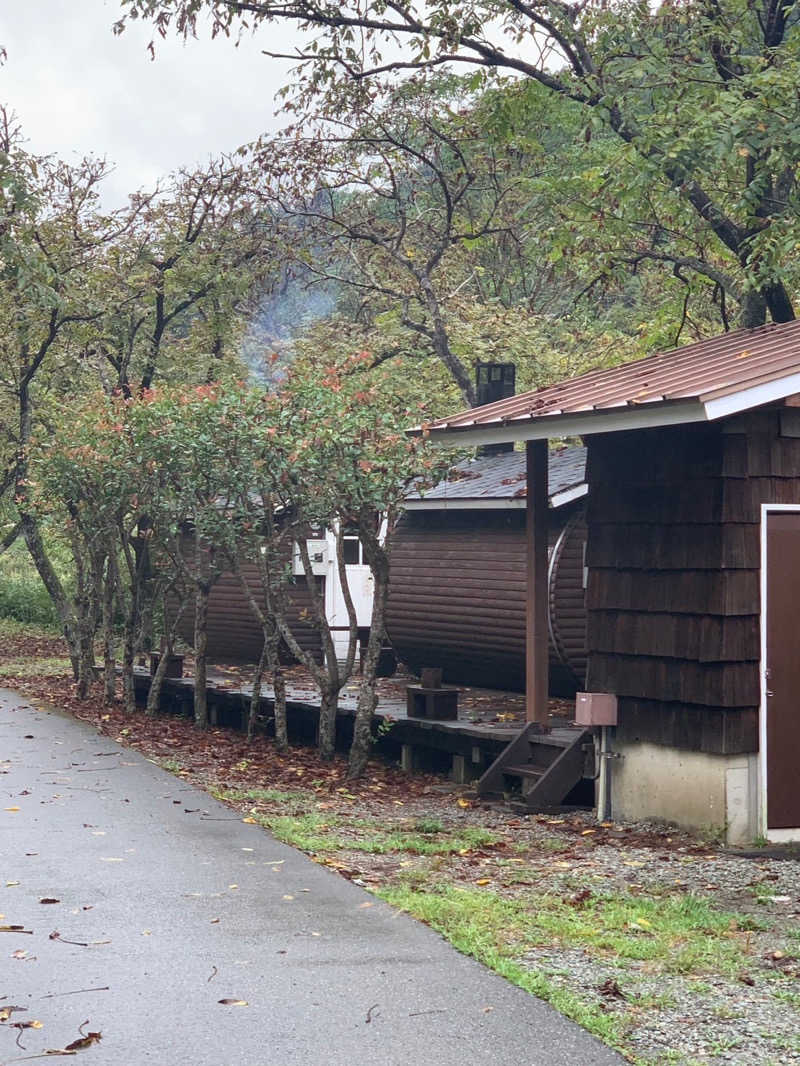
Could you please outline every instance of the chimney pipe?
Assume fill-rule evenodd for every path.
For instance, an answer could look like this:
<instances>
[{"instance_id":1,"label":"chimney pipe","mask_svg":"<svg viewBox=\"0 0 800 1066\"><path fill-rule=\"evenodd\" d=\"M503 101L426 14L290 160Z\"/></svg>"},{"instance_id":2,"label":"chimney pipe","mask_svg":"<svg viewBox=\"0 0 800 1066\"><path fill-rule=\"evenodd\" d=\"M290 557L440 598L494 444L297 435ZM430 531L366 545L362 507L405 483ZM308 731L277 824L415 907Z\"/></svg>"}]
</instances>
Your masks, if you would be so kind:
<instances>
[{"instance_id":1,"label":"chimney pipe","mask_svg":"<svg viewBox=\"0 0 800 1066\"><path fill-rule=\"evenodd\" d=\"M482 406L486 404L511 397L515 394L515 363L479 362L476 365L476 384L477 406ZM506 453L514 450L513 442L478 446L477 455L481 457Z\"/></svg>"}]
</instances>

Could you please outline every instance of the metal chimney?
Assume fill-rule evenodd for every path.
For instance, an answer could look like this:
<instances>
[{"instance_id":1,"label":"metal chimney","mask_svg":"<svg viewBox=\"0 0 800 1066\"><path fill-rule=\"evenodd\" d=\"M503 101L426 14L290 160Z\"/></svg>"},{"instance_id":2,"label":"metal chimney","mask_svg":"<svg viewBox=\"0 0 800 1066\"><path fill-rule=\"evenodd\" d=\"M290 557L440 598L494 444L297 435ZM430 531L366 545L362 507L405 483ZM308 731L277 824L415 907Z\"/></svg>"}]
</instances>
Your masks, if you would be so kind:
<instances>
[{"instance_id":1,"label":"metal chimney","mask_svg":"<svg viewBox=\"0 0 800 1066\"><path fill-rule=\"evenodd\" d=\"M476 367L476 383L477 407L510 397L515 394L515 364L511 363L487 362L477 362ZM477 449L478 456L488 456L510 452L514 450L513 442L499 444L483 445Z\"/></svg>"}]
</instances>

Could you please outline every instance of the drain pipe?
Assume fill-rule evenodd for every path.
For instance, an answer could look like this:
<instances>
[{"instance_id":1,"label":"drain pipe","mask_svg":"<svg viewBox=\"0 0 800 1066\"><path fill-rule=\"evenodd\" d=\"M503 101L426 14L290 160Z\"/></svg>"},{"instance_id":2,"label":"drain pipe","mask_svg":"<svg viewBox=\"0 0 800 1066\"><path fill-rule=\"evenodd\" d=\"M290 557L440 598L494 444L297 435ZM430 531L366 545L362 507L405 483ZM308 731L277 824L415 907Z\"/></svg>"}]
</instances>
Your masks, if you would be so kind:
<instances>
[{"instance_id":1,"label":"drain pipe","mask_svg":"<svg viewBox=\"0 0 800 1066\"><path fill-rule=\"evenodd\" d=\"M600 729L599 769L598 786L597 818L600 823L611 819L611 801L609 764L610 750L608 731L610 727L603 725Z\"/></svg>"}]
</instances>

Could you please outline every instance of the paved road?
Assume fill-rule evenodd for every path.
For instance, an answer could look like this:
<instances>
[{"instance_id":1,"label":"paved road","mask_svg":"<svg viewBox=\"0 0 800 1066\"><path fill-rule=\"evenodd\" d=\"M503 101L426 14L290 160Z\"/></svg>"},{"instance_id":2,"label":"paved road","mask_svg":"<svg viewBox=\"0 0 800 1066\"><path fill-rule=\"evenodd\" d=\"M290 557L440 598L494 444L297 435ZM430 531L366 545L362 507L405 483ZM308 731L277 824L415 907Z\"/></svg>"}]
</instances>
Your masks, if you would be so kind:
<instances>
[{"instance_id":1,"label":"paved road","mask_svg":"<svg viewBox=\"0 0 800 1066\"><path fill-rule=\"evenodd\" d=\"M172 1066L473 1066L613 1066L623 1061L554 1011L458 953L431 930L391 910L358 888L242 821L226 807L65 715L37 711L16 695L0 689L0 913L0 924L21 924L34 934L0 932L0 1006L25 1006L12 1020L41 1020L41 1030L0 1030L0 1064L67 1045L83 1031L102 1031L102 1042L78 1053L80 1062L124 1066L157 1063ZM247 1000L247 1006L220 1005L224 998Z\"/></svg>"}]
</instances>

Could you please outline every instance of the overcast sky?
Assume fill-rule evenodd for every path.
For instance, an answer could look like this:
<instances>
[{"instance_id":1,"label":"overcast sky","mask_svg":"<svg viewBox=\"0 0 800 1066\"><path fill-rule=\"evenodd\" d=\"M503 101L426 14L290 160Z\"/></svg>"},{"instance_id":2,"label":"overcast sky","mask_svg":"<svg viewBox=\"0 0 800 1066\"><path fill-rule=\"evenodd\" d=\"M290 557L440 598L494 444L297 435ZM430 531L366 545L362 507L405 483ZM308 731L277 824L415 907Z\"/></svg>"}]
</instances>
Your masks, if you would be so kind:
<instances>
[{"instance_id":1,"label":"overcast sky","mask_svg":"<svg viewBox=\"0 0 800 1066\"><path fill-rule=\"evenodd\" d=\"M150 25L134 24L120 37L113 36L111 27L120 14L118 0L6 0L0 13L0 42L9 55L0 72L0 100L16 112L31 150L41 154L54 152L68 159L90 152L107 157L117 165L104 196L108 207L123 204L129 191L153 184L157 178L182 164L191 165L221 151L232 149L277 126L275 93L286 80L290 64L263 57L259 49L267 46L276 51L291 51L293 38L289 29L262 34L259 41L246 37L237 48L230 41L205 39L184 44L173 39L158 43L154 62L146 51L153 34Z\"/></svg>"}]
</instances>

